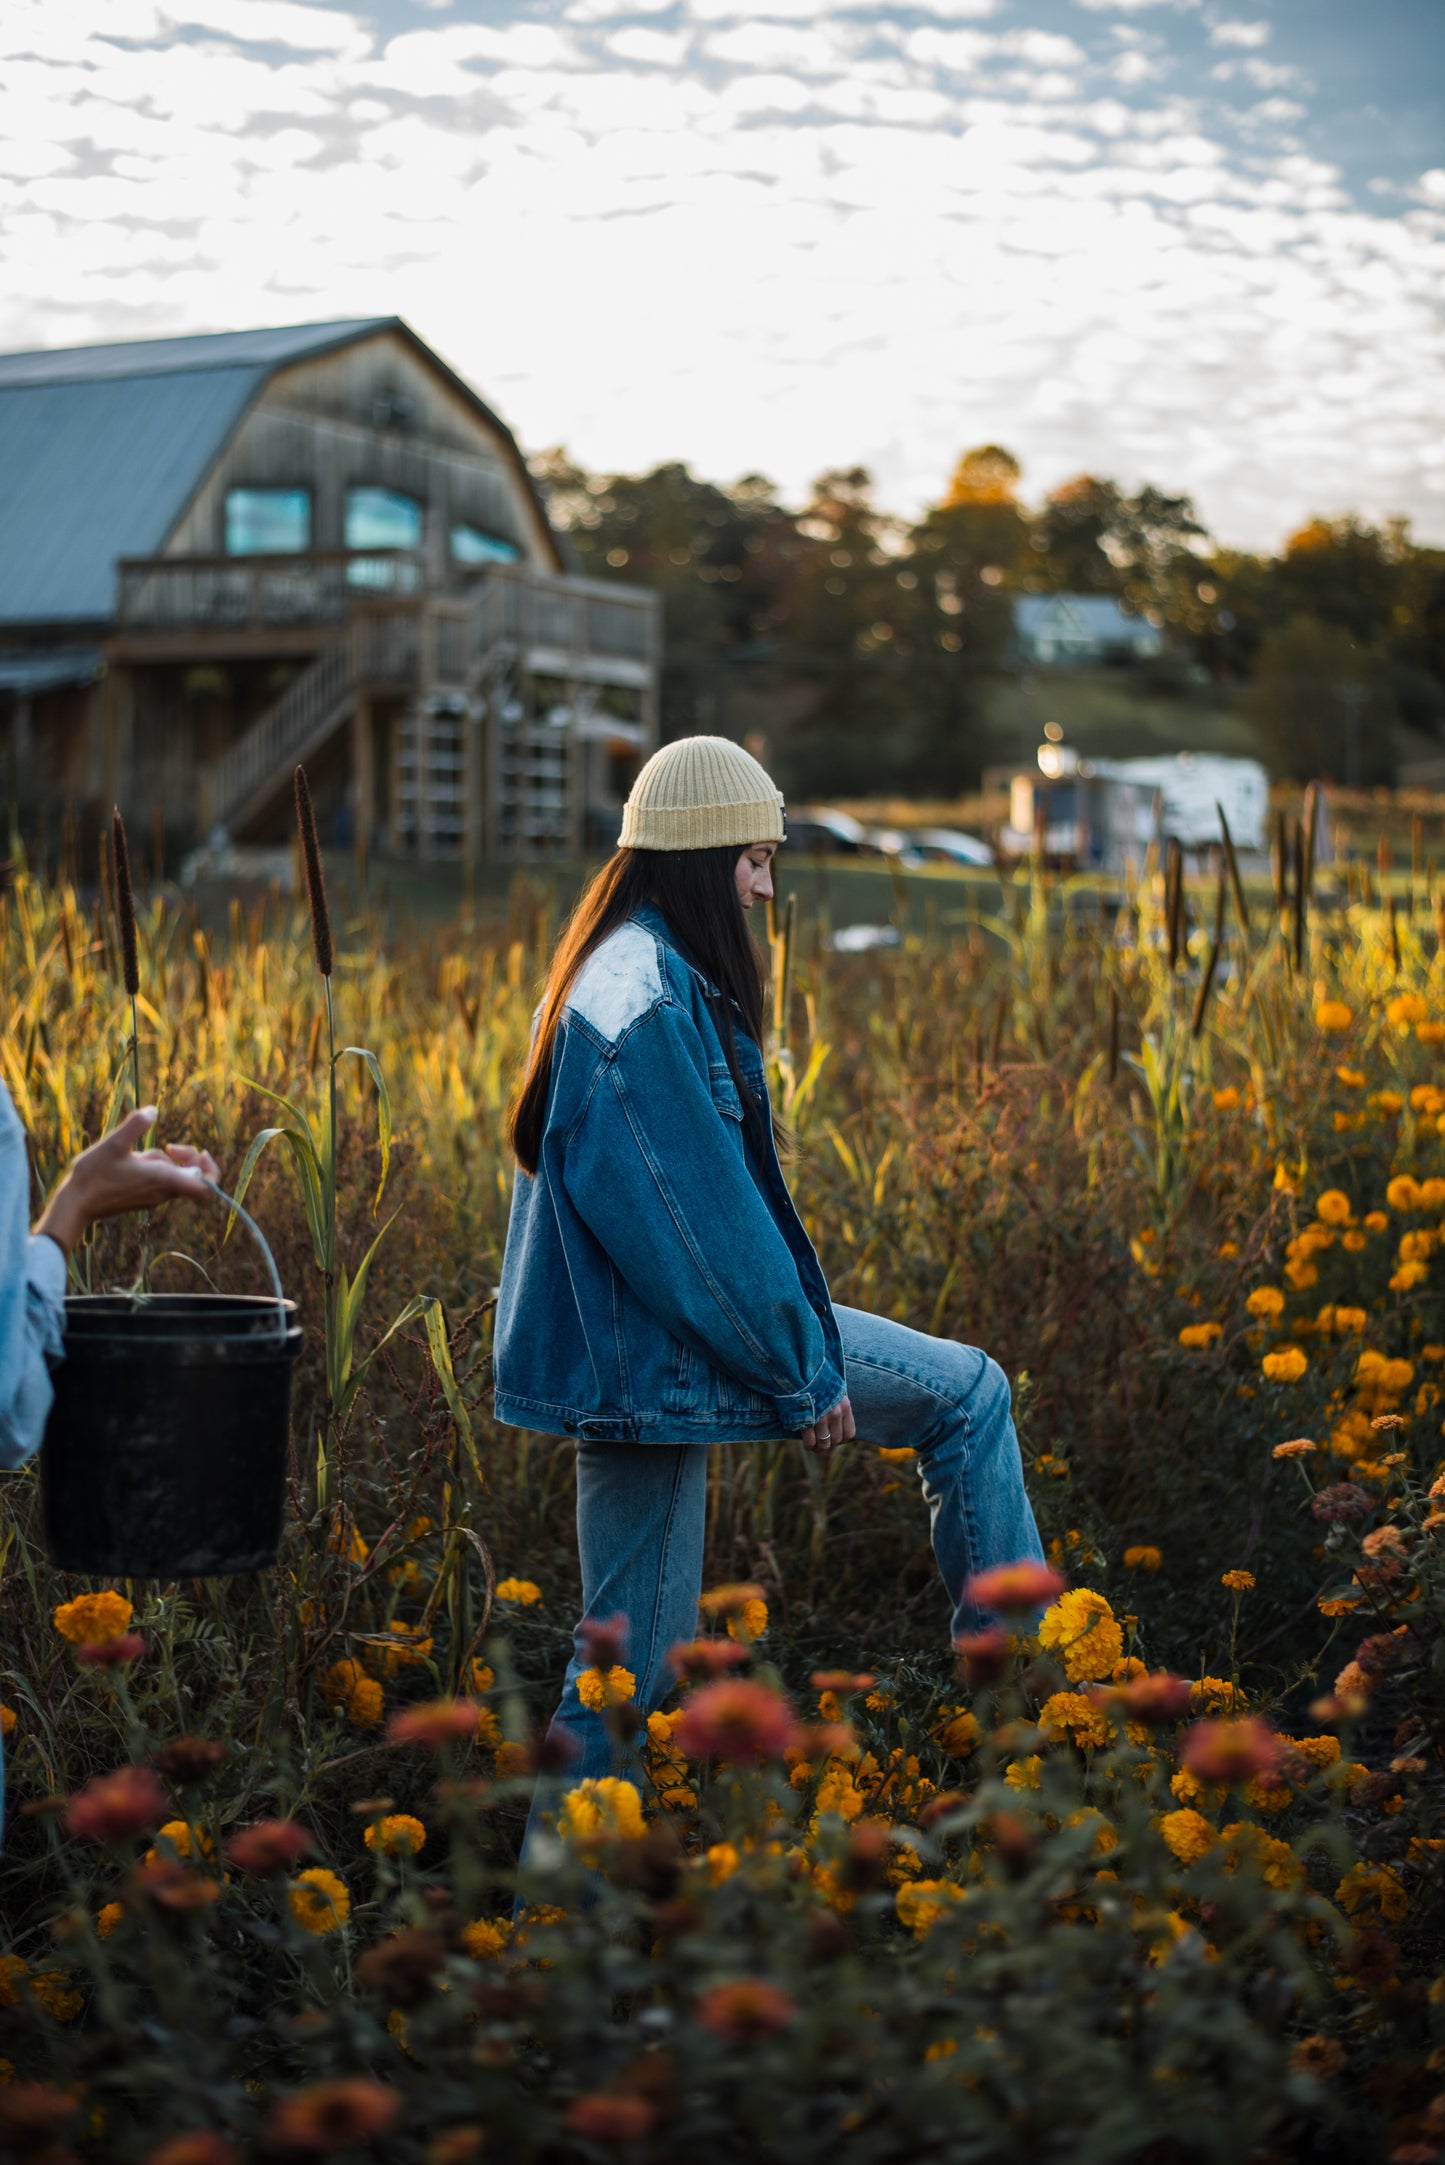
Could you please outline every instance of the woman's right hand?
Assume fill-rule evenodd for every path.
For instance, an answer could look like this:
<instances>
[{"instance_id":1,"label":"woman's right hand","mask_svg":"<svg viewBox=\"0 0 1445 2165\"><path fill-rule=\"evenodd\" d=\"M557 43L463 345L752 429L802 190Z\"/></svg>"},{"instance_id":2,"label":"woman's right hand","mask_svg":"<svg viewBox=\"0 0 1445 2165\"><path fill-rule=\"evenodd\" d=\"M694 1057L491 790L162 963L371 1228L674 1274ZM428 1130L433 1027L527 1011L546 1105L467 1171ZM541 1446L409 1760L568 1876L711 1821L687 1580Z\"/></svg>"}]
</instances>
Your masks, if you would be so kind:
<instances>
[{"instance_id":1,"label":"woman's right hand","mask_svg":"<svg viewBox=\"0 0 1445 2165\"><path fill-rule=\"evenodd\" d=\"M53 1194L34 1230L52 1238L68 1256L92 1222L131 1211L152 1208L176 1197L203 1193L205 1180L218 1180L220 1170L209 1153L186 1144L167 1145L165 1149L137 1150L135 1146L156 1121L156 1108L148 1107L131 1113L110 1133L81 1153Z\"/></svg>"},{"instance_id":2,"label":"woman's right hand","mask_svg":"<svg viewBox=\"0 0 1445 2165\"><path fill-rule=\"evenodd\" d=\"M856 1435L856 1427L849 1398L845 1394L815 1425L801 1431L799 1439L806 1448L819 1452L829 1451L835 1444L853 1439Z\"/></svg>"}]
</instances>

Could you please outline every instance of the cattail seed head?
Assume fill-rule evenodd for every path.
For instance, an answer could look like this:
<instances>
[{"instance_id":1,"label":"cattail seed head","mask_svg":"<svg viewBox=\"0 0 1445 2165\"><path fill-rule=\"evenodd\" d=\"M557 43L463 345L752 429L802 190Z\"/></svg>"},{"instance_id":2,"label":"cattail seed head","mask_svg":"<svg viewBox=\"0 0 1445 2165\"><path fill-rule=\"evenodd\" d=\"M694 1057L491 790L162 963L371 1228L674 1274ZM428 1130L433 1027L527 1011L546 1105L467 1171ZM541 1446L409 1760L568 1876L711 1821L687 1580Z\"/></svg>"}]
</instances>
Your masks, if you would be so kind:
<instances>
[{"instance_id":1,"label":"cattail seed head","mask_svg":"<svg viewBox=\"0 0 1445 2165\"><path fill-rule=\"evenodd\" d=\"M113 811L112 830L115 882L115 903L121 943L124 987L128 996L135 997L139 991L137 923L126 831L122 816L117 806Z\"/></svg>"},{"instance_id":2,"label":"cattail seed head","mask_svg":"<svg viewBox=\"0 0 1445 2165\"><path fill-rule=\"evenodd\" d=\"M313 803L304 767L298 764L295 770L295 795L315 957L320 973L329 979L333 969L333 944L323 868Z\"/></svg>"}]
</instances>

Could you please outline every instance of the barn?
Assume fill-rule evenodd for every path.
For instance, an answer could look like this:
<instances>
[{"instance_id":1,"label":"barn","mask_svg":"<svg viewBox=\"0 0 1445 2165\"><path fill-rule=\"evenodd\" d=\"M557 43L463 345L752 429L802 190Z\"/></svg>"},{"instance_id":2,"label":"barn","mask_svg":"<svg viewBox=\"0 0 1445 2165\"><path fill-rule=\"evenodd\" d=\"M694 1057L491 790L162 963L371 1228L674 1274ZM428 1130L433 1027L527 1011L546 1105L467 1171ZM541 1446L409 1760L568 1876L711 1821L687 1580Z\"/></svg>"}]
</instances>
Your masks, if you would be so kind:
<instances>
[{"instance_id":1,"label":"barn","mask_svg":"<svg viewBox=\"0 0 1445 2165\"><path fill-rule=\"evenodd\" d=\"M169 855L207 839L266 844L286 834L291 771L304 760L330 840L415 859L539 858L611 843L631 773L656 740L661 617L652 592L578 577L509 429L470 386L397 317L0 356L0 781L24 832L98 826L115 802L146 833L163 824Z\"/></svg>"}]
</instances>

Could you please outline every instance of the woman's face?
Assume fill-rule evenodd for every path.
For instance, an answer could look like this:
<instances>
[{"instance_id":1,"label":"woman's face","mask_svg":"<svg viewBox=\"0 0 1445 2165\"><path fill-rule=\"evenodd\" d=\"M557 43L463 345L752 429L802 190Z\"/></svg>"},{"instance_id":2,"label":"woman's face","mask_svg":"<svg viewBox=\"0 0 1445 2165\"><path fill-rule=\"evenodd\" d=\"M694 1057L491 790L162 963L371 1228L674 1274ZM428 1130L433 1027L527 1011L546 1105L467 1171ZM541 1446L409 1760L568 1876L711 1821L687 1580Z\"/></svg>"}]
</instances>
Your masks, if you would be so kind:
<instances>
[{"instance_id":1,"label":"woman's face","mask_svg":"<svg viewBox=\"0 0 1445 2165\"><path fill-rule=\"evenodd\" d=\"M771 864L776 850L776 844L768 842L748 846L736 860L735 879L738 896L744 910L750 909L755 898L766 901L772 898Z\"/></svg>"}]
</instances>

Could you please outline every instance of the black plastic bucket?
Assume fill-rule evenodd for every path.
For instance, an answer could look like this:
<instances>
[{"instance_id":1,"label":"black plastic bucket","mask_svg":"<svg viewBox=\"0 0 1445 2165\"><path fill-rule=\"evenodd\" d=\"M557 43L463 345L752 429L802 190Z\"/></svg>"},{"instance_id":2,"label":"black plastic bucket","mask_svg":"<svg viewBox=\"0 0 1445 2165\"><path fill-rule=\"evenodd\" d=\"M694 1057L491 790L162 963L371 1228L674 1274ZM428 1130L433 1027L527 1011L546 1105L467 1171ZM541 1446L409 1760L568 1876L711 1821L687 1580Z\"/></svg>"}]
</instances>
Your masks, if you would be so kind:
<instances>
[{"instance_id":1,"label":"black plastic bucket","mask_svg":"<svg viewBox=\"0 0 1445 2165\"><path fill-rule=\"evenodd\" d=\"M261 1297L191 1294L70 1296L66 1303L66 1352L53 1377L55 1396L40 1461L46 1545L54 1563L63 1570L95 1576L173 1579L260 1571L275 1561L280 1538L289 1429L291 1370L302 1338L291 1303Z\"/></svg>"}]
</instances>

